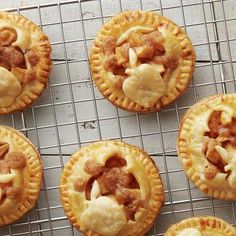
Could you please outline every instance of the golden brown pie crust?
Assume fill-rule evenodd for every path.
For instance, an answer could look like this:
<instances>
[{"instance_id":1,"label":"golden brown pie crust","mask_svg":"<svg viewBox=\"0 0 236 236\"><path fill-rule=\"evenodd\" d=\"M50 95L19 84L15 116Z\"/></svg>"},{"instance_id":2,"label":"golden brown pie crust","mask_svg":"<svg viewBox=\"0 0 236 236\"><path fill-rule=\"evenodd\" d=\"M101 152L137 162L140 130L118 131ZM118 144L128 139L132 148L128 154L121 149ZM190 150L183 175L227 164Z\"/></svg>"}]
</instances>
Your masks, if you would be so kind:
<instances>
[{"instance_id":1,"label":"golden brown pie crust","mask_svg":"<svg viewBox=\"0 0 236 236\"><path fill-rule=\"evenodd\" d=\"M98 34L93 44L90 57L90 61L92 77L101 93L111 102L115 105L128 111L143 112L158 111L163 107L175 101L186 89L191 79L195 64L195 53L190 40L184 31L177 25L170 20L162 16L152 12L142 11L125 11L113 17L113 18L103 25ZM132 92L132 97L126 95L130 91L124 92L124 84L127 79L124 78L124 71L119 74L119 68L116 67L115 60L115 56L120 64L127 55L127 44L123 48L117 47L122 40L126 42L121 35L127 32L131 35L128 31L132 28L133 31L150 31L149 29L158 35L160 31L164 32L178 42L177 45L173 45L169 48L174 48L178 46L178 61L173 63L163 62L167 64L164 72L163 73L162 61L166 57L157 57L157 62L162 69L161 69L162 80L158 79L160 86L156 85L156 87L160 94L153 101L149 102L147 106L132 98L137 97L137 93L143 94L143 91L138 89ZM109 70L118 70L118 75L115 77L117 82L112 81L110 78ZM158 91L153 91L153 88L147 84L140 84L139 87L147 87L147 94L158 92ZM142 53L145 53L147 57L150 56L148 47L141 52L135 49L137 55L143 56ZM112 51L117 50L108 60L104 51L105 49L108 56ZM155 42L160 51L163 50L162 45ZM149 43L155 41L156 37L147 39ZM138 37L134 35L133 41L139 41ZM165 91L160 89L163 85L163 81L165 85ZM130 68L131 65L124 64L122 64ZM163 56L167 55L167 47L166 52ZM174 67L173 70L168 67ZM171 42L174 40L170 40L167 42ZM142 102L142 98L138 100ZM143 62L148 64L150 62ZM133 79L131 83L135 82Z\"/></svg>"},{"instance_id":2,"label":"golden brown pie crust","mask_svg":"<svg viewBox=\"0 0 236 236\"><path fill-rule=\"evenodd\" d=\"M184 171L198 188L209 196L220 199L229 200L236 200L235 176L235 164L236 152L235 148L236 142L235 138L236 110L236 94L218 94L205 98L194 105L186 112L180 125L178 140L178 155L183 164Z\"/></svg>"},{"instance_id":3,"label":"golden brown pie crust","mask_svg":"<svg viewBox=\"0 0 236 236\"><path fill-rule=\"evenodd\" d=\"M200 232L202 233L206 233L206 235L223 236L232 236L236 235L236 228L219 218L210 216L207 216L203 217L195 217L183 220L180 222L171 226L168 230L164 235L165 236L177 236L182 232L187 229L196 229ZM186 236L189 235L189 236L192 234L185 234Z\"/></svg>"},{"instance_id":4,"label":"golden brown pie crust","mask_svg":"<svg viewBox=\"0 0 236 236\"><path fill-rule=\"evenodd\" d=\"M0 114L6 114L25 109L31 105L40 95L47 85L50 71L51 69L51 61L50 57L51 51L51 47L48 38L37 25L25 17L20 15L16 15L6 12L0 12L0 73L1 77L0 84L0 89L1 93L0 98Z\"/></svg>"},{"instance_id":5,"label":"golden brown pie crust","mask_svg":"<svg viewBox=\"0 0 236 236\"><path fill-rule=\"evenodd\" d=\"M20 218L35 205L37 199L40 191L42 176L42 168L40 156L33 145L23 134L12 128L4 126L0 126L0 227L12 223Z\"/></svg>"},{"instance_id":6,"label":"golden brown pie crust","mask_svg":"<svg viewBox=\"0 0 236 236\"><path fill-rule=\"evenodd\" d=\"M72 156L66 165L61 176L60 186L61 198L65 213L73 225L84 234L89 236L102 235L126 236L143 235L148 231L153 224L158 214L163 203L163 188L158 169L151 158L142 150L134 146L118 141L99 141L82 148L74 154ZM88 197L87 190L92 179L93 183L90 198ZM124 199L125 193L134 193ZM101 216L102 213L96 213L105 211L105 215ZM99 185L99 190L93 186ZM89 205L93 205L92 211ZM106 222L111 222L105 226ZM133 216L128 213L134 213ZM98 207L103 205L104 208ZM113 208L109 208L112 204ZM127 201L121 203L120 201ZM94 228L97 230L90 230Z\"/></svg>"}]
</instances>

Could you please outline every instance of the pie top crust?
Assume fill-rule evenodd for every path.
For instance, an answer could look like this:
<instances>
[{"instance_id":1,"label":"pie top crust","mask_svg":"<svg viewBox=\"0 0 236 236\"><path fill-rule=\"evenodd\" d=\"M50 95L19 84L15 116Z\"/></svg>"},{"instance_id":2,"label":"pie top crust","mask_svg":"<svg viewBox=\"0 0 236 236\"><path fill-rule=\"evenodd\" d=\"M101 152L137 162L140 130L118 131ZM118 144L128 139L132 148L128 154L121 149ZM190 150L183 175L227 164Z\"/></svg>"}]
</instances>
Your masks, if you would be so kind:
<instances>
[{"instance_id":1,"label":"pie top crust","mask_svg":"<svg viewBox=\"0 0 236 236\"><path fill-rule=\"evenodd\" d=\"M168 231L163 235L165 236L235 236L236 234L236 229L232 226L226 222L219 218L215 217L208 216L206 217L195 217L187 219L182 221L177 224L171 226Z\"/></svg>"},{"instance_id":2,"label":"pie top crust","mask_svg":"<svg viewBox=\"0 0 236 236\"><path fill-rule=\"evenodd\" d=\"M11 128L3 126L0 126L0 227L11 223L17 220L33 207L38 197L41 185L42 175L42 169L40 157L33 145L23 134Z\"/></svg>"},{"instance_id":3,"label":"pie top crust","mask_svg":"<svg viewBox=\"0 0 236 236\"><path fill-rule=\"evenodd\" d=\"M130 111L146 112L151 111L158 111L164 106L174 101L187 87L191 79L195 64L195 53L190 40L184 31L174 23L168 19L153 12L139 11L127 11L119 14L102 26L94 42L91 52L90 60L92 76L102 94L117 106Z\"/></svg>"},{"instance_id":4,"label":"pie top crust","mask_svg":"<svg viewBox=\"0 0 236 236\"><path fill-rule=\"evenodd\" d=\"M186 113L181 123L178 140L178 154L183 163L184 169L189 178L204 192L211 197L228 200L236 200L236 94L231 94L223 95L221 94L208 97L191 107Z\"/></svg>"},{"instance_id":5,"label":"pie top crust","mask_svg":"<svg viewBox=\"0 0 236 236\"><path fill-rule=\"evenodd\" d=\"M16 15L5 12L0 12L0 114L4 114L11 113L18 110L21 110L31 105L39 96L47 85L49 73L51 69L51 61L50 57L51 49L47 36L42 32L40 28L31 21L20 15Z\"/></svg>"},{"instance_id":6,"label":"pie top crust","mask_svg":"<svg viewBox=\"0 0 236 236\"><path fill-rule=\"evenodd\" d=\"M144 235L150 228L153 224L158 214L163 202L163 188L159 172L151 158L143 151L136 147L119 141L101 141L82 148L74 154L64 168L61 178L60 186L62 203L66 214L74 226L86 235L93 236L127 236Z\"/></svg>"}]
</instances>

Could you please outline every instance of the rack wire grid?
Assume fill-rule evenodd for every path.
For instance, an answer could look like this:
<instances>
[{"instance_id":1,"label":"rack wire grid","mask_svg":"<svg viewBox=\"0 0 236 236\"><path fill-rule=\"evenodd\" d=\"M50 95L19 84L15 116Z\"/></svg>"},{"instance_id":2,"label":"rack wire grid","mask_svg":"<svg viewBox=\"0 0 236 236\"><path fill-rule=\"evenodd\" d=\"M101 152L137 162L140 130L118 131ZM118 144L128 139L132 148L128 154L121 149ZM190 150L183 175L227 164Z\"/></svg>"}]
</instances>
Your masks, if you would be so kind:
<instances>
[{"instance_id":1,"label":"rack wire grid","mask_svg":"<svg viewBox=\"0 0 236 236\"><path fill-rule=\"evenodd\" d=\"M184 112L192 105L200 99L211 94L236 92L235 70L236 48L236 1L232 0L100 0L80 0L20 7L3 10L24 15L40 25L51 40L53 51L52 56L54 64L48 88L34 106L20 113L0 117L1 124L11 126L21 131L31 139L41 153L44 169L44 177L43 184L36 207L16 223L0 229L0 236L32 235L43 236L49 235L72 236L81 234L71 226L66 217L60 202L59 187L59 180L60 174L71 153L75 152L79 147L101 139L120 139L124 141L141 147L154 159L160 170L165 189L165 203L157 220L149 235L163 235L169 225L191 216L215 215L235 225L236 221L235 202L214 200L201 193L196 187L189 182L184 173L178 160L176 150L176 141L179 123ZM172 105L157 113L140 114L127 112L116 108L100 95L96 87L91 80L89 68L89 51L94 38L101 25L114 15L123 10L128 9L141 9L154 11L170 18L186 30L194 45L197 56L197 62L193 80L187 91Z\"/></svg>"}]
</instances>

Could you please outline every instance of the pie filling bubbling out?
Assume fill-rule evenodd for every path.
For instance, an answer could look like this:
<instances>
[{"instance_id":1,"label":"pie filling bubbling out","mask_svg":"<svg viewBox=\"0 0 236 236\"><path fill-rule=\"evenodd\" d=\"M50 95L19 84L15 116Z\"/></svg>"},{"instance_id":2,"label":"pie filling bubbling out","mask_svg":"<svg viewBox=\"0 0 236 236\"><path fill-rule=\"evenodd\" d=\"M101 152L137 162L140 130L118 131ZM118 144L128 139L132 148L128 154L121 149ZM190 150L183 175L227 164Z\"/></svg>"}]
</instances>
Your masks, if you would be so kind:
<instances>
[{"instance_id":1,"label":"pie filling bubbling out","mask_svg":"<svg viewBox=\"0 0 236 236\"><path fill-rule=\"evenodd\" d=\"M122 90L126 96L136 103L146 108L153 107L161 97L165 95L167 91L168 83L171 77L172 72L177 68L180 60L180 44L177 38L169 32L166 28L162 27L157 30L151 27L143 26L132 26L117 39L113 37L108 37L104 42L103 48L105 55L105 62L104 67L108 74L108 78L113 82L115 86Z\"/></svg>"}]
</instances>

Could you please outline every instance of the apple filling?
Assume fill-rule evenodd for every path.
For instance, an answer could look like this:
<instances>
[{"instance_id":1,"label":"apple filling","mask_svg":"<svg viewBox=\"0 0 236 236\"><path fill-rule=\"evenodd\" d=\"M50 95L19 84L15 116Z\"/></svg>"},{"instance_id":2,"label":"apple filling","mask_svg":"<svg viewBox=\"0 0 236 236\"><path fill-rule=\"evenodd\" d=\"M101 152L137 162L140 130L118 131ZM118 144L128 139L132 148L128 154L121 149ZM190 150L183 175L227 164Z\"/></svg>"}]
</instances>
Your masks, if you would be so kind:
<instances>
[{"instance_id":1,"label":"apple filling","mask_svg":"<svg viewBox=\"0 0 236 236\"><path fill-rule=\"evenodd\" d=\"M6 199L17 199L20 195L22 192L22 186L20 187L15 186L14 181L19 177L18 175L18 171L24 169L26 165L26 159L23 153L22 152L14 151L9 151L9 145L7 144L1 144L0 147L0 205L4 203Z\"/></svg>"},{"instance_id":2,"label":"apple filling","mask_svg":"<svg viewBox=\"0 0 236 236\"><path fill-rule=\"evenodd\" d=\"M205 140L203 144L203 151L208 162L207 166L206 166L204 171L204 175L207 180L212 180L220 183L226 180L231 187L234 188L236 187L236 119L232 118L225 123L225 115L223 111L214 111L211 115L208 123L209 131L205 133Z\"/></svg>"},{"instance_id":3,"label":"apple filling","mask_svg":"<svg viewBox=\"0 0 236 236\"><path fill-rule=\"evenodd\" d=\"M124 211L125 215L128 220L135 220L135 214L141 205L141 195L139 185L134 175L125 171L124 168L126 165L126 161L122 158L115 156L111 156L106 162L104 166L98 163L94 160L90 159L85 162L84 171L93 176L87 181L79 177L75 183L74 181L74 190L81 192L85 191L86 197L87 200L91 201L93 197L94 193L94 188L95 182L99 187L99 193L97 194L99 197L106 197L111 199L121 206Z\"/></svg>"},{"instance_id":4,"label":"apple filling","mask_svg":"<svg viewBox=\"0 0 236 236\"><path fill-rule=\"evenodd\" d=\"M121 89L128 98L140 105L146 108L152 107L166 92L169 80L173 71L177 68L180 60L180 45L178 39L165 28L163 27L156 30L152 27L134 26L125 32L118 38L111 36L107 37L104 41L102 47L105 57L104 68L108 73L109 78L117 88Z\"/></svg>"}]
</instances>

